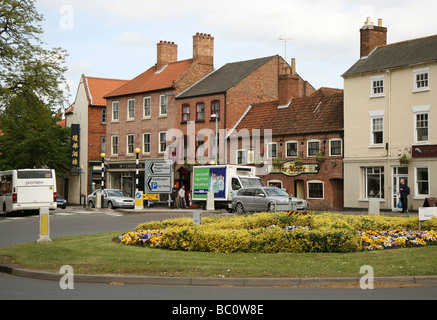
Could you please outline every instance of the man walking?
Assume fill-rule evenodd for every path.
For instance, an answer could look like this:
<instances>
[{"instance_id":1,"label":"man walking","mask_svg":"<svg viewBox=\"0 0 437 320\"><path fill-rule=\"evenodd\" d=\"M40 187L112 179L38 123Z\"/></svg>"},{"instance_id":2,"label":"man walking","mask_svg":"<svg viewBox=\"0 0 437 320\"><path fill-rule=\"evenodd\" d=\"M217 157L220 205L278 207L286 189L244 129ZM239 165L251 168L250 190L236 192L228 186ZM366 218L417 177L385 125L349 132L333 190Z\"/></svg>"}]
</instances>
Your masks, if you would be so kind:
<instances>
[{"instance_id":1,"label":"man walking","mask_svg":"<svg viewBox=\"0 0 437 320\"><path fill-rule=\"evenodd\" d=\"M410 189L407 184L406 184L404 179L401 179L400 182L400 199L402 203L402 213L408 212L408 196L410 193Z\"/></svg>"},{"instance_id":2,"label":"man walking","mask_svg":"<svg viewBox=\"0 0 437 320\"><path fill-rule=\"evenodd\" d=\"M182 208L186 208L187 207L186 203L185 194L185 187L183 184L181 188L179 191L179 207ZM182 207L182 203L183 203L183 207Z\"/></svg>"}]
</instances>

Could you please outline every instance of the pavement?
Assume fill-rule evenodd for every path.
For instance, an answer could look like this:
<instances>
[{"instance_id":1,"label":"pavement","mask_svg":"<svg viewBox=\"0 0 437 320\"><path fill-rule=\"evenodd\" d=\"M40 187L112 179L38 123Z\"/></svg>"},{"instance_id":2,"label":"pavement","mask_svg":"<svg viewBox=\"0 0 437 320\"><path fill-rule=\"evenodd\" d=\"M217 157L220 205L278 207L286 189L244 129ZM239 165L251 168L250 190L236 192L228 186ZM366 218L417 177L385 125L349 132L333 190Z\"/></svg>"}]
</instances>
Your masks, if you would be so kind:
<instances>
[{"instance_id":1,"label":"pavement","mask_svg":"<svg viewBox=\"0 0 437 320\"><path fill-rule=\"evenodd\" d=\"M74 274L74 281L80 283L120 284L155 285L200 286L227 286L250 287L281 286L345 286L360 286L361 277L334 278L225 278L206 278L164 277L130 276L120 275L86 275ZM41 280L56 281L60 281L65 274L56 273L39 270L32 270L12 265L0 265L0 272L14 276ZM409 276L405 277L374 277L374 283L387 284L399 286L418 285L437 285L437 276ZM164 207L160 208L147 208L142 210L122 209L116 210L128 214L145 214L170 212L184 214L198 212L202 212L202 215L233 215L224 211L205 211L198 209L169 209ZM95 209L78 207L74 207L73 210L99 211L107 211L112 209ZM407 216L399 212L383 212L387 216ZM360 211L353 211L349 212L340 212L343 214L367 214L366 212ZM417 216L417 213L410 213L411 217Z\"/></svg>"}]
</instances>

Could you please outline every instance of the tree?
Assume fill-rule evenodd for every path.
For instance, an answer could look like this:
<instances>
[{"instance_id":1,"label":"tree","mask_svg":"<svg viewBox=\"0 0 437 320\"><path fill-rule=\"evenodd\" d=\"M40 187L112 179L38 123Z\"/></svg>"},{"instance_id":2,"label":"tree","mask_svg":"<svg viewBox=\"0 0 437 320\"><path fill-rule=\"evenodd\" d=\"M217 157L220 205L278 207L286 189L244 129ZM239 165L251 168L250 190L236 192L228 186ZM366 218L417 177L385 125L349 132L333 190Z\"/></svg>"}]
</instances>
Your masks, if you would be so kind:
<instances>
[{"instance_id":1,"label":"tree","mask_svg":"<svg viewBox=\"0 0 437 320\"><path fill-rule=\"evenodd\" d=\"M41 168L46 167L55 169L59 176L69 170L70 152L70 129L65 129L58 125L59 118L32 92L26 92L9 100L4 110L0 115L2 134L0 137L0 170L31 168Z\"/></svg>"},{"instance_id":2,"label":"tree","mask_svg":"<svg viewBox=\"0 0 437 320\"><path fill-rule=\"evenodd\" d=\"M64 74L67 68L63 66L67 55L65 50L55 48L48 50L43 48L44 43L38 37L44 32L39 24L43 21L43 16L36 11L33 0L2 0L0 11L0 98L2 102L16 95L20 95L25 91L32 91L50 107L55 108L65 103L68 99L62 89L66 82Z\"/></svg>"}]
</instances>

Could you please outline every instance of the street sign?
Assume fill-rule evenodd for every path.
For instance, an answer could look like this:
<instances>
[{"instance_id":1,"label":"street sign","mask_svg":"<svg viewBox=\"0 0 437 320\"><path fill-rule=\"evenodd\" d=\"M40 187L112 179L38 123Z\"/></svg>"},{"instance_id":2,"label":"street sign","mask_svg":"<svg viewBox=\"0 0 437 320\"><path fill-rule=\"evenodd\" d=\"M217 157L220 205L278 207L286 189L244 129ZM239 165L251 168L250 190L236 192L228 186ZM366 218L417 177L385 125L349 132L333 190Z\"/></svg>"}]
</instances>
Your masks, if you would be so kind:
<instances>
[{"instance_id":1,"label":"street sign","mask_svg":"<svg viewBox=\"0 0 437 320\"><path fill-rule=\"evenodd\" d=\"M154 194L167 194L171 193L172 189L173 181L173 162L170 160L158 159L152 160L146 160L145 165L145 193Z\"/></svg>"},{"instance_id":2,"label":"street sign","mask_svg":"<svg viewBox=\"0 0 437 320\"><path fill-rule=\"evenodd\" d=\"M143 194L143 200L159 201L159 194Z\"/></svg>"},{"instance_id":3,"label":"street sign","mask_svg":"<svg viewBox=\"0 0 437 320\"><path fill-rule=\"evenodd\" d=\"M171 177L161 176L152 176L151 178L150 176L146 182L146 191L152 193L171 193L172 187L172 181Z\"/></svg>"}]
</instances>

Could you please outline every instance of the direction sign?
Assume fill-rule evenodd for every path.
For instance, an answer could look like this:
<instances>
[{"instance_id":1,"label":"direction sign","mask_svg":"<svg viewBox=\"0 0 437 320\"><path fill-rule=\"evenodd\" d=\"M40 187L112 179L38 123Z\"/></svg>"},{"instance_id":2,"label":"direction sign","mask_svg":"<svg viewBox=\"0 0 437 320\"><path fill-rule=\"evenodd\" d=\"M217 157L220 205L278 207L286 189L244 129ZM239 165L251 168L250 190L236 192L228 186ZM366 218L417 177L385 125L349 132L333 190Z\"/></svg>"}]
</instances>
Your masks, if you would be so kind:
<instances>
[{"instance_id":1,"label":"direction sign","mask_svg":"<svg viewBox=\"0 0 437 320\"><path fill-rule=\"evenodd\" d=\"M146 183L146 188L149 193L171 193L172 187L172 181L171 177L163 176L153 176L149 177Z\"/></svg>"},{"instance_id":2,"label":"direction sign","mask_svg":"<svg viewBox=\"0 0 437 320\"><path fill-rule=\"evenodd\" d=\"M171 167L172 169L172 165L171 163L163 162L152 162L149 166L149 170L152 175L171 175L172 172Z\"/></svg>"}]
</instances>

